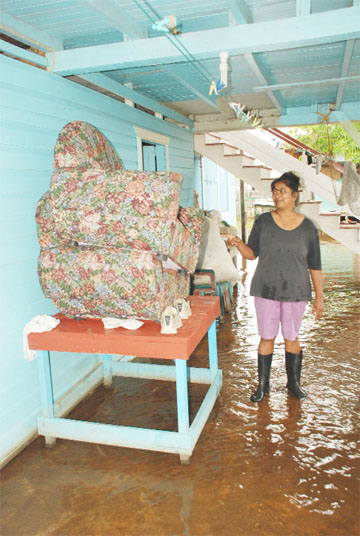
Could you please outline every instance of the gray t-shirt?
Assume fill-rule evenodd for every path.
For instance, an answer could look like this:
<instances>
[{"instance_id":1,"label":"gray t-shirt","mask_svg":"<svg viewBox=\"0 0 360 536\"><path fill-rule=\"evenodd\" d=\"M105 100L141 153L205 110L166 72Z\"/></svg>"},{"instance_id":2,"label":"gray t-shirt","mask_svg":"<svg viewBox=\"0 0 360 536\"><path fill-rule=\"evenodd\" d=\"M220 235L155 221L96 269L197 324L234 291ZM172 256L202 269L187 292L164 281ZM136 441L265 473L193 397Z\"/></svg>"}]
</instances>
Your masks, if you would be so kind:
<instances>
[{"instance_id":1,"label":"gray t-shirt","mask_svg":"<svg viewBox=\"0 0 360 536\"><path fill-rule=\"evenodd\" d=\"M321 257L318 231L312 221L307 218L294 230L284 230L277 225L270 211L259 216L255 221L248 240L248 245L253 251L256 257L259 257L258 264L251 284L250 295L278 301L311 301L311 287L309 269L321 270Z\"/></svg>"}]
</instances>

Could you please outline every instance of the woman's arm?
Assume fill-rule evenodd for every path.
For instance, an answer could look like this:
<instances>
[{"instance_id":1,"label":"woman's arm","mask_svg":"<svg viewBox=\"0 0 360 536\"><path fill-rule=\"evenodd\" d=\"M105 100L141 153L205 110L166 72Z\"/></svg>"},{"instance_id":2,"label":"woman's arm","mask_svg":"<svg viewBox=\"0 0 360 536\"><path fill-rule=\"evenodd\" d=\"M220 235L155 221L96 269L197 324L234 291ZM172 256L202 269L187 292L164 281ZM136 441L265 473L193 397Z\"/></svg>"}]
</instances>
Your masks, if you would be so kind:
<instances>
[{"instance_id":1,"label":"woman's arm","mask_svg":"<svg viewBox=\"0 0 360 536\"><path fill-rule=\"evenodd\" d=\"M313 303L313 311L315 315L315 320L320 319L323 314L324 310L323 293L322 274L322 270L315 270L309 269L314 289L315 295L315 299Z\"/></svg>"},{"instance_id":2,"label":"woman's arm","mask_svg":"<svg viewBox=\"0 0 360 536\"><path fill-rule=\"evenodd\" d=\"M247 245L237 236L232 236L227 239L227 244L232 247L233 246L237 247L237 248L243 257L249 260L253 260L257 258L256 257L252 249Z\"/></svg>"}]
</instances>

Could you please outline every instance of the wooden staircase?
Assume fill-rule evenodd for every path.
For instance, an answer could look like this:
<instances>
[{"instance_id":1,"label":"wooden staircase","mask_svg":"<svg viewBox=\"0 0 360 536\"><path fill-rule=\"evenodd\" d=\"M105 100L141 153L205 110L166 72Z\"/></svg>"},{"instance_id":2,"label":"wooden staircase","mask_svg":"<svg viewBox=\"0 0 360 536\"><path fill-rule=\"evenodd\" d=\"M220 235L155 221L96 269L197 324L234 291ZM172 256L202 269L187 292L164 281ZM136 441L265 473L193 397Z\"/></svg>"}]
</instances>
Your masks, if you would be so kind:
<instances>
[{"instance_id":1,"label":"wooden staircase","mask_svg":"<svg viewBox=\"0 0 360 536\"><path fill-rule=\"evenodd\" d=\"M207 158L253 187L265 197L270 197L271 170L275 170L279 175L287 171L292 171L302 178L303 190L300 199L299 211L316 222L319 228L327 234L358 254L360 254L360 224L340 225L340 214L352 214L348 206L339 207L335 212L322 213L321 202L311 199L313 193L337 206L336 198L340 193L340 185L323 173L316 174L316 170L281 150L276 148L248 131L238 131L236 132L221 132L195 135L195 151ZM256 166L255 159L263 163Z\"/></svg>"}]
</instances>

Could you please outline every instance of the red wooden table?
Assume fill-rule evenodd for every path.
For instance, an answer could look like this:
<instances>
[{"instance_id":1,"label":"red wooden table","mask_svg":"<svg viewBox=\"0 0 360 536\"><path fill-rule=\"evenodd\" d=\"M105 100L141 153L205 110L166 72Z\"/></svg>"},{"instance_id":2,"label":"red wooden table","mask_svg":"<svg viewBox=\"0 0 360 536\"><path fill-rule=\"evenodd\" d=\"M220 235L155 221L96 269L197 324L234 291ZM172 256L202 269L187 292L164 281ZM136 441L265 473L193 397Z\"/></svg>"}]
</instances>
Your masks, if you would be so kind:
<instances>
[{"instance_id":1,"label":"red wooden table","mask_svg":"<svg viewBox=\"0 0 360 536\"><path fill-rule=\"evenodd\" d=\"M52 331L38 333L30 333L28 339L30 348L38 351L38 358L43 416L38 418L38 430L40 435L44 435L47 446L53 445L57 437L113 445L177 453L182 463L188 463L198 438L214 405L222 384L222 372L218 369L216 337L216 317L220 315L219 296L190 296L192 316L184 322L176 335L161 335L160 324L148 320L137 330L127 330L123 328L105 329L101 319L86 319L80 320L70 319L61 314L54 315L61 321ZM178 431L174 432L80 421L55 417L50 355L50 351L93 354L100 354L102 358L104 385L111 385L113 376L119 376L176 381L178 424ZM209 389L191 425L190 426L187 381L209 384ZM187 367L187 360L207 332L208 334L209 356L209 368ZM157 358L175 361L175 365L160 365L144 363L122 362L113 362L112 358L113 354L147 358Z\"/></svg>"}]
</instances>

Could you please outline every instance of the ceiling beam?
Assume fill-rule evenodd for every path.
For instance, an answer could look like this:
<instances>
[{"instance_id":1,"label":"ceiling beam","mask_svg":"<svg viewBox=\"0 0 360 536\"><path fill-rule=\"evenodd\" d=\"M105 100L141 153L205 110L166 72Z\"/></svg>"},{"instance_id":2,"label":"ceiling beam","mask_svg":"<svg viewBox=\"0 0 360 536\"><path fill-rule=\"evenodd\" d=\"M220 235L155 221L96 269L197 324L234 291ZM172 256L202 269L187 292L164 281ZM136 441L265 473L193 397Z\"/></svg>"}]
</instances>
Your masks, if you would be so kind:
<instances>
[{"instance_id":1,"label":"ceiling beam","mask_svg":"<svg viewBox=\"0 0 360 536\"><path fill-rule=\"evenodd\" d=\"M118 3L111 0L86 0L86 3L90 5L92 9L112 24L117 29L129 38L134 39L144 38L148 37L147 29L139 23L124 10L120 7Z\"/></svg>"},{"instance_id":2,"label":"ceiling beam","mask_svg":"<svg viewBox=\"0 0 360 536\"><path fill-rule=\"evenodd\" d=\"M194 122L194 133L203 133L221 131L230 131L247 130L252 128L251 121L243 121L240 119L234 119L228 118L222 115L216 117L215 116L213 120L209 119L205 120L201 119ZM273 116L269 117L261 118L262 123L265 128L279 125L279 116Z\"/></svg>"},{"instance_id":3,"label":"ceiling beam","mask_svg":"<svg viewBox=\"0 0 360 536\"><path fill-rule=\"evenodd\" d=\"M278 126L314 125L315 124L319 124L319 116L314 109L314 106L307 106L303 107L299 106L286 109L286 111L282 114L278 123ZM349 103L344 103L341 107L341 112L343 112L350 121L360 121L360 102L351 102ZM338 116L334 115L338 112L332 112L330 116L330 123L334 123L338 122ZM329 107L330 103L328 103Z\"/></svg>"},{"instance_id":4,"label":"ceiling beam","mask_svg":"<svg viewBox=\"0 0 360 536\"><path fill-rule=\"evenodd\" d=\"M354 40L349 40L346 44L342 66L340 77L344 77L348 75L354 47ZM343 96L344 89L345 85L345 82L341 82L339 85L336 100L335 109L337 110L340 108Z\"/></svg>"},{"instance_id":5,"label":"ceiling beam","mask_svg":"<svg viewBox=\"0 0 360 536\"><path fill-rule=\"evenodd\" d=\"M196 87L193 81L190 77L184 78L184 73L180 76L176 71L176 66L169 65L162 68L163 72L175 80L181 85L185 87L202 100L212 107L217 109L216 99L216 95L206 95L200 88Z\"/></svg>"},{"instance_id":6,"label":"ceiling beam","mask_svg":"<svg viewBox=\"0 0 360 536\"><path fill-rule=\"evenodd\" d=\"M360 38L358 21L360 17L360 6L302 16L276 20L271 23L265 22L233 26L189 33L180 35L178 39L197 61L213 56L217 58L220 50L227 50L230 55L283 50ZM117 69L129 67L162 65L184 61L184 55L165 36L154 38L80 48L55 52L53 71L59 74L66 75Z\"/></svg>"},{"instance_id":7,"label":"ceiling beam","mask_svg":"<svg viewBox=\"0 0 360 536\"><path fill-rule=\"evenodd\" d=\"M311 105L305 107L299 107L289 108L281 114L275 109L267 110L261 110L259 118L264 128L277 127L287 127L303 125L313 125L319 123L319 116ZM251 124L238 119L232 119L219 114L215 115L196 115L194 119L194 133L227 130L225 131L236 130L242 130L251 128ZM358 142L357 136L353 129L356 129L350 122L360 120L360 103L356 102L342 104L342 112L332 112L330 118L331 123L347 121L346 126L352 129L352 136L354 140Z\"/></svg>"},{"instance_id":8,"label":"ceiling beam","mask_svg":"<svg viewBox=\"0 0 360 536\"><path fill-rule=\"evenodd\" d=\"M245 0L227 0L228 7L234 18L237 24L249 24L253 22L252 14L249 9Z\"/></svg>"},{"instance_id":9,"label":"ceiling beam","mask_svg":"<svg viewBox=\"0 0 360 536\"><path fill-rule=\"evenodd\" d=\"M336 111L332 112L331 118L335 117L338 122L340 122L343 127L358 146L360 147L360 133L357 129L352 123L344 112L339 111Z\"/></svg>"},{"instance_id":10,"label":"ceiling beam","mask_svg":"<svg viewBox=\"0 0 360 536\"><path fill-rule=\"evenodd\" d=\"M151 98L141 94L130 88L125 86L119 82L115 81L103 74L99 73L93 73L91 74L81 76L80 78L89 82L99 87L107 90L117 95L130 100L138 104L155 112L158 112L165 116L190 127L193 127L193 121L179 113L163 105Z\"/></svg>"},{"instance_id":11,"label":"ceiling beam","mask_svg":"<svg viewBox=\"0 0 360 536\"><path fill-rule=\"evenodd\" d=\"M53 37L49 34L4 12L5 11L0 11L0 31L5 34L23 43L45 52L63 50L63 45L62 41Z\"/></svg>"},{"instance_id":12,"label":"ceiling beam","mask_svg":"<svg viewBox=\"0 0 360 536\"><path fill-rule=\"evenodd\" d=\"M254 54L246 54L245 57L247 61L256 75L260 83L268 85L268 81L264 72L264 69L260 67L260 65L255 58ZM274 105L277 110L281 111L282 107L280 103L274 94L272 90L266 90L267 95Z\"/></svg>"},{"instance_id":13,"label":"ceiling beam","mask_svg":"<svg viewBox=\"0 0 360 536\"><path fill-rule=\"evenodd\" d=\"M0 42L0 51L4 52L11 57L20 58L28 62L34 63L35 65L39 65L43 67L47 67L47 62L46 58L41 55L34 53L30 51L11 44L1 39Z\"/></svg>"},{"instance_id":14,"label":"ceiling beam","mask_svg":"<svg viewBox=\"0 0 360 536\"><path fill-rule=\"evenodd\" d=\"M302 16L309 15L311 12L311 0L296 0L296 16Z\"/></svg>"},{"instance_id":15,"label":"ceiling beam","mask_svg":"<svg viewBox=\"0 0 360 536\"><path fill-rule=\"evenodd\" d=\"M289 88L294 88L308 86L320 85L337 84L343 82L349 83L350 82L354 82L360 79L360 75L353 75L355 76L350 76L335 78L319 80L307 81L291 83L280 84L261 86L254 87L254 91L259 92L270 90L281 90Z\"/></svg>"}]
</instances>

